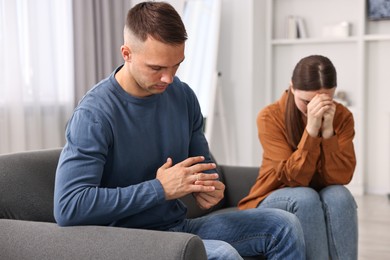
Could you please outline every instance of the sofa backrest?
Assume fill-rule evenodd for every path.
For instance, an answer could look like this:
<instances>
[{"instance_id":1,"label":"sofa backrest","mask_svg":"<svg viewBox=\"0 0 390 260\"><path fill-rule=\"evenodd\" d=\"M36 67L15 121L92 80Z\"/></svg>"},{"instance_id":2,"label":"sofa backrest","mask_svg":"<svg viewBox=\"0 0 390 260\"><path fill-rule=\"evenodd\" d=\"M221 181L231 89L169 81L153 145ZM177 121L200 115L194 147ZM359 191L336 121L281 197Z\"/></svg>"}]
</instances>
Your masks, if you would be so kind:
<instances>
[{"instance_id":1,"label":"sofa backrest","mask_svg":"<svg viewBox=\"0 0 390 260\"><path fill-rule=\"evenodd\" d=\"M53 214L53 207L54 185L55 173L61 148L50 149L35 151L31 151L9 154L0 155L0 218L37 221L46 222L55 222Z\"/></svg>"},{"instance_id":2,"label":"sofa backrest","mask_svg":"<svg viewBox=\"0 0 390 260\"><path fill-rule=\"evenodd\" d=\"M55 174L58 161L62 148L55 148L53 149L39 150L0 155L0 218L47 222L55 222L53 214L53 202L54 192ZM188 208L187 217L192 218L201 216L210 212L224 207L225 202L224 198L218 205L209 210L201 210L197 205L195 200L191 194L181 199ZM219 167L220 178L224 182L222 170Z\"/></svg>"}]
</instances>

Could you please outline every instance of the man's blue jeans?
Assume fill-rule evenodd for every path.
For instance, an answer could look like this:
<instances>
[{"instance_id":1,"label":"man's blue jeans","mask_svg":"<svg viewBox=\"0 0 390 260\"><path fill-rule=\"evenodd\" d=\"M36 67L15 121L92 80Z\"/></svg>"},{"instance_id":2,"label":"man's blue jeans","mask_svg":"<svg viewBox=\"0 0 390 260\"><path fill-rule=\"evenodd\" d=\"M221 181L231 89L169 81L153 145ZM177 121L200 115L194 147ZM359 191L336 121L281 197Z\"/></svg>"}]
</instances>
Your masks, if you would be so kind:
<instances>
[{"instance_id":1,"label":"man's blue jeans","mask_svg":"<svg viewBox=\"0 0 390 260\"><path fill-rule=\"evenodd\" d=\"M219 259L223 260L238 259L242 259L241 256L252 256L263 255L268 259L293 259L291 260L305 259L305 249L303 232L298 219L292 214L282 210L276 209L249 209L251 210L234 211L209 215L194 219L186 219L179 225L171 229L170 231L184 232L198 235L203 240L207 253L208 259Z\"/></svg>"},{"instance_id":2,"label":"man's blue jeans","mask_svg":"<svg viewBox=\"0 0 390 260\"><path fill-rule=\"evenodd\" d=\"M269 208L276 208L285 210L294 214L299 218L304 233L306 249L306 257L308 260L312 259L325 260L331 259L336 260L340 259L345 260L353 260L357 259L358 247L358 239L357 205L353 197L347 188L341 185L333 185L324 188L318 192L312 188L304 187L285 188L279 189L273 192L264 200L260 204L258 208L262 209Z\"/></svg>"}]
</instances>

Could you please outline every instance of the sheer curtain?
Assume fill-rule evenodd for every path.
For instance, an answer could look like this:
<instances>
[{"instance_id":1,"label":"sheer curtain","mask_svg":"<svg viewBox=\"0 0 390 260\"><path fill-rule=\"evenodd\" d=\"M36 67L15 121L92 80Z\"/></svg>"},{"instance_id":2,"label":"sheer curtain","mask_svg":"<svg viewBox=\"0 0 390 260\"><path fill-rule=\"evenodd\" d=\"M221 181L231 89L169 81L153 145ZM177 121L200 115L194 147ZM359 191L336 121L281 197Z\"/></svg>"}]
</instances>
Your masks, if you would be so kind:
<instances>
[{"instance_id":1,"label":"sheer curtain","mask_svg":"<svg viewBox=\"0 0 390 260\"><path fill-rule=\"evenodd\" d=\"M186 27L188 38L185 50L185 60L179 68L177 75L193 89L197 96L204 116L207 117L212 116L215 99L217 79L217 67L218 49L220 25L221 0L186 0L183 11L183 21Z\"/></svg>"},{"instance_id":2,"label":"sheer curtain","mask_svg":"<svg viewBox=\"0 0 390 260\"><path fill-rule=\"evenodd\" d=\"M74 106L74 92L72 13L71 0L0 0L0 153L4 153L62 146L64 142L64 128Z\"/></svg>"},{"instance_id":3,"label":"sheer curtain","mask_svg":"<svg viewBox=\"0 0 390 260\"><path fill-rule=\"evenodd\" d=\"M123 63L123 59L120 51L120 47L123 43L123 29L127 12L133 2L132 0L72 0L73 4L74 57L75 83L75 104L79 101L85 93L99 81L108 76L115 68Z\"/></svg>"}]
</instances>

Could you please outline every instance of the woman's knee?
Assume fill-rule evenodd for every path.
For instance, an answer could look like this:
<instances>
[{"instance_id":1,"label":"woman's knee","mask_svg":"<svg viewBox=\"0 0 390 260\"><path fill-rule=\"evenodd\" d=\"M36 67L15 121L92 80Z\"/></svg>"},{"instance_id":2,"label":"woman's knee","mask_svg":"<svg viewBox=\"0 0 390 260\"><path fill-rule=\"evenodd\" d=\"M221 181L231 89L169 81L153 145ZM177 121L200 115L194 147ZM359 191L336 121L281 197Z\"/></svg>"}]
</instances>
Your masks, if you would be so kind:
<instances>
[{"instance_id":1,"label":"woman's knee","mask_svg":"<svg viewBox=\"0 0 390 260\"><path fill-rule=\"evenodd\" d=\"M296 197L297 203L299 203L304 205L308 205L310 208L312 205L316 205L320 204L320 197L317 191L311 188L307 187L298 187L296 193L297 193L295 197Z\"/></svg>"},{"instance_id":2,"label":"woman's knee","mask_svg":"<svg viewBox=\"0 0 390 260\"><path fill-rule=\"evenodd\" d=\"M261 206L266 207L274 207L289 211L289 212L296 213L302 211L316 211L321 210L321 201L318 192L311 188L307 187L296 187L294 188L287 188L280 190L275 191L264 200L261 204Z\"/></svg>"},{"instance_id":3,"label":"woman's knee","mask_svg":"<svg viewBox=\"0 0 390 260\"><path fill-rule=\"evenodd\" d=\"M353 196L351 193L345 186L341 185L334 185L326 187L320 191L320 195L322 202L326 205L335 207L356 209L357 205Z\"/></svg>"}]
</instances>

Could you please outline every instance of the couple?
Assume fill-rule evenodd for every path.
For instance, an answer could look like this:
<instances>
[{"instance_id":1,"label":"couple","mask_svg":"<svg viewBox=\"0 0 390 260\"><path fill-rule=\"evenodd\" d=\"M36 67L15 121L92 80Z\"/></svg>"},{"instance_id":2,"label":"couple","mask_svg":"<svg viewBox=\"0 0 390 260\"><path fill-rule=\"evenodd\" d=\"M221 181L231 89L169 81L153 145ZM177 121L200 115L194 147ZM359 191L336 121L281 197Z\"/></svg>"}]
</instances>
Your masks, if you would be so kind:
<instances>
[{"instance_id":1,"label":"couple","mask_svg":"<svg viewBox=\"0 0 390 260\"><path fill-rule=\"evenodd\" d=\"M260 131L273 127L272 134L284 137L278 108L295 102L298 109L294 115L301 113L302 141L294 131L285 145L276 144L282 152L275 151L274 140L261 132L260 138L266 149L264 155L277 157L264 158L266 175L262 173L248 196L241 201L240 206L243 210L195 219L186 219L186 208L178 199L188 194L193 194L199 206L204 209L211 208L223 198L225 186L219 181L215 163L211 159L207 142L202 131L203 118L195 93L174 75L184 58L184 51L187 34L181 18L171 5L163 2L142 2L129 10L124 28L124 44L120 47L124 64L88 92L80 102L68 123L66 131L66 143L61 154L57 170L55 186L54 213L57 223L62 226L79 225L108 225L112 226L193 233L202 239L209 259L240 259L244 256L262 255L269 259L329 259L328 251L333 259L348 259L339 254L347 254L354 260L354 248L345 249L353 240L339 248L339 237L331 232L336 226L325 225L328 216L340 218L324 210L327 196L332 201L334 192L350 198L343 186L335 185L327 193L325 186L335 184L343 184L352 174L355 162L351 145L353 134L353 119L346 109L335 104L331 97L336 86L335 80L317 83L310 82L310 90L301 82L295 84L294 78L289 90L279 102L259 117ZM306 206L299 196L288 205L275 205L275 196L296 196L287 187L306 186L296 193L316 205L315 220L301 213L301 203ZM310 164L324 159L347 163L341 168L337 168L339 175L332 173L335 169L324 164ZM309 159L310 163L296 161L296 152ZM335 77L335 73L323 74L322 67L319 71L321 78ZM318 67L325 66L327 71L331 65L320 59ZM341 128L336 124L337 120L350 120ZM297 74L306 73L306 66L312 66L304 61L304 69ZM354 206L348 216L355 217L356 211ZM227 223L236 223L228 228L220 228ZM309 218L310 225L300 225ZM296 163L303 169L292 167ZM313 236L316 231L314 241L309 241Z\"/></svg>"}]
</instances>

